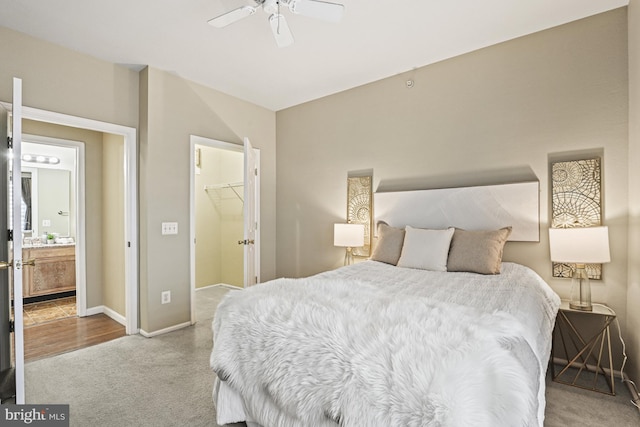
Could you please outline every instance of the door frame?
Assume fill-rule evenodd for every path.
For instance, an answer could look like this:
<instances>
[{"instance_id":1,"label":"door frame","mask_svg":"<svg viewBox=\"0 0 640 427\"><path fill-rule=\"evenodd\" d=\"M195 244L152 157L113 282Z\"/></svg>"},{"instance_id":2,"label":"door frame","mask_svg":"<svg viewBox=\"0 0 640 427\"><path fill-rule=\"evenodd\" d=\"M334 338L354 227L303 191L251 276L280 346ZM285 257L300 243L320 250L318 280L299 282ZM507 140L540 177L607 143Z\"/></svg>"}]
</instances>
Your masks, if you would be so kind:
<instances>
[{"instance_id":1,"label":"door frame","mask_svg":"<svg viewBox=\"0 0 640 427\"><path fill-rule=\"evenodd\" d=\"M138 223L137 219L138 215L137 148L137 129L131 127L74 116L30 107L22 106L22 118L65 126L85 129L122 136L124 140L124 171L125 193L125 234L124 238L127 246L125 253L125 326L126 334L135 334L139 332L138 313L138 299L139 287L138 274L139 262ZM78 213L84 220L84 202L78 206ZM85 221L79 221L78 228L85 235ZM0 102L8 111L12 112L12 104ZM86 313L86 295L84 301Z\"/></svg>"},{"instance_id":2,"label":"door frame","mask_svg":"<svg viewBox=\"0 0 640 427\"><path fill-rule=\"evenodd\" d=\"M195 251L196 247L195 204L195 151L196 145L200 145L213 148L243 153L245 146L195 135L190 135L190 203L190 257L191 311L191 324L196 324L196 306L195 302L196 294L196 262ZM260 149L253 149L256 156L256 165L258 172L256 179L256 221L258 225L256 228L255 247L256 270L257 282L260 283L260 174Z\"/></svg>"},{"instance_id":3,"label":"door frame","mask_svg":"<svg viewBox=\"0 0 640 427\"><path fill-rule=\"evenodd\" d=\"M13 291L13 283L9 280L10 276L8 268L6 274L0 270L0 290L4 295L0 296L0 372L5 371L5 376L13 364L12 351L12 338L10 330L11 310L11 300L10 296ZM8 190L9 180L8 172L10 159L7 154L10 150L4 144L0 151L1 156L0 161L0 186ZM0 105L0 135L4 138L9 136L9 111L2 105ZM5 191L0 202L0 223L8 226L9 222L9 198ZM0 239L0 260L9 262L9 245L5 243L4 239Z\"/></svg>"}]
</instances>

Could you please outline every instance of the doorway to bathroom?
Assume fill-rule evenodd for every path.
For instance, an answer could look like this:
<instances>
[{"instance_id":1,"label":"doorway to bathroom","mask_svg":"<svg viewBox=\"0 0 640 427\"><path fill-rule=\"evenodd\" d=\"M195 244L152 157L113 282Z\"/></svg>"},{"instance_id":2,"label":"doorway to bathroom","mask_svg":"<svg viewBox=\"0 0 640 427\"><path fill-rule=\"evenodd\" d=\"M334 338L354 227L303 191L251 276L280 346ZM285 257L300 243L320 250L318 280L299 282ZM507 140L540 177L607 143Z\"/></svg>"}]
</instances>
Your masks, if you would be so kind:
<instances>
[{"instance_id":1,"label":"doorway to bathroom","mask_svg":"<svg viewBox=\"0 0 640 427\"><path fill-rule=\"evenodd\" d=\"M23 304L23 267L34 264L26 260L23 265L22 242L22 229L15 226L22 222L21 183L21 159L23 130L25 122L31 120L75 130L88 130L103 133L104 138L115 138L122 142L117 156L112 157L112 153L99 152L97 157L98 165L102 165L103 157L118 158L120 178L115 180L123 183L124 191L123 209L124 215L124 234L120 236L125 255L125 330L128 335L138 333L138 270L137 207L138 194L137 187L137 132L134 128L22 106L22 80L14 77L12 103L0 102L0 132L8 143L3 154L5 172L1 187L5 192L3 205L7 208L0 209L1 215L9 232L3 234L3 258L7 275L0 277L0 286L5 290L0 309L2 316L2 350L1 359L3 370L2 380L15 378L14 401L19 404L25 403L25 376ZM89 298L78 298L78 310L85 311L81 315L89 315L91 311L106 312L105 306L86 307ZM87 164L87 180L78 180L79 186L90 181L90 174L100 170L100 166L93 168ZM84 209L85 203L79 203L79 224L86 223L81 218L86 218ZM90 240L100 247L102 234ZM9 178L13 197L9 200L7 192ZM102 230L102 218L97 218L98 229ZM102 189L93 195L99 200L102 196ZM8 205L12 206L11 213L12 223L8 217ZM86 207L92 204L87 191ZM93 298L101 298L101 293L96 291ZM87 234L81 224L77 230ZM78 235L78 242L85 241ZM78 293L82 286L77 286Z\"/></svg>"},{"instance_id":2,"label":"doorway to bathroom","mask_svg":"<svg viewBox=\"0 0 640 427\"><path fill-rule=\"evenodd\" d=\"M23 259L34 259L36 265L24 270L23 281L25 341L25 360L33 360L105 341L125 334L125 279L124 184L123 161L124 139L117 135L23 119L22 167L23 173ZM100 337L93 333L99 325Z\"/></svg>"}]
</instances>

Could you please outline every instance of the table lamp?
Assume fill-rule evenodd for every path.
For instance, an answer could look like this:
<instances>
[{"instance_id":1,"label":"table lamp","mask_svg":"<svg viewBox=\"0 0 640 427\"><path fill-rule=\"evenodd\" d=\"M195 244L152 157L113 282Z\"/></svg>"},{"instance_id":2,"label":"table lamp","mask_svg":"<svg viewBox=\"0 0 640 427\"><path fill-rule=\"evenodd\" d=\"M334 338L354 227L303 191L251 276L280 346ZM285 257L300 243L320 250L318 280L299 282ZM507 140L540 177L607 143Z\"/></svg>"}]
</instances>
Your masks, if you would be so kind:
<instances>
[{"instance_id":1,"label":"table lamp","mask_svg":"<svg viewBox=\"0 0 640 427\"><path fill-rule=\"evenodd\" d=\"M364 242L365 228L364 224L347 223L345 224L334 224L334 246L346 248L344 263L344 265L351 265L353 262L353 258L352 249L355 247L360 247L364 246Z\"/></svg>"},{"instance_id":2,"label":"table lamp","mask_svg":"<svg viewBox=\"0 0 640 427\"><path fill-rule=\"evenodd\" d=\"M610 262L610 255L608 233L608 227L604 226L596 227L564 228L550 228L549 233L551 261L562 263L572 263L576 265L572 278L570 302L570 308L585 311L592 311L590 281L584 265L589 264L596 264Z\"/></svg>"}]
</instances>

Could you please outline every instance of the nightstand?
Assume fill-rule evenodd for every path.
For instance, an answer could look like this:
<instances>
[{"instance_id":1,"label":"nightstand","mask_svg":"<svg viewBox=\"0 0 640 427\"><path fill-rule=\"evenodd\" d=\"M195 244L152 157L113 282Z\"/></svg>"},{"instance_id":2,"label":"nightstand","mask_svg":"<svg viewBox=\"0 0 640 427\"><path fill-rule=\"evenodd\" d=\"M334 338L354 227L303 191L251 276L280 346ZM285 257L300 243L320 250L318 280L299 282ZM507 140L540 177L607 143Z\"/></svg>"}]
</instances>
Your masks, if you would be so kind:
<instances>
[{"instance_id":1,"label":"nightstand","mask_svg":"<svg viewBox=\"0 0 640 427\"><path fill-rule=\"evenodd\" d=\"M609 307L599 304L593 304L593 311L574 310L569 307L569 301L562 301L559 309L553 334L553 341L551 359L552 377L553 381L615 396L615 385L611 346L610 326L616 317L616 313ZM584 323L589 323L592 327L588 332L579 326ZM555 357L567 357L561 361Z\"/></svg>"}]
</instances>

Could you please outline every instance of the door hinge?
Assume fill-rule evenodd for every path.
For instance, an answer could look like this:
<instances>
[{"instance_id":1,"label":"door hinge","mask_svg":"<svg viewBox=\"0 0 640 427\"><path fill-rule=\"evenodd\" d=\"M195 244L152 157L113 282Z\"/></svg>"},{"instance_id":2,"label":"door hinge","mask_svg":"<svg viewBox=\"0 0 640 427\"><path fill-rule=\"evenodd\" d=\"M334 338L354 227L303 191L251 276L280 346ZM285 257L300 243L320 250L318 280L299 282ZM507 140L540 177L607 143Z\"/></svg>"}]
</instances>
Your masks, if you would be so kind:
<instances>
[{"instance_id":1,"label":"door hinge","mask_svg":"<svg viewBox=\"0 0 640 427\"><path fill-rule=\"evenodd\" d=\"M14 148L13 147L13 138L11 136L7 136L7 147L10 149Z\"/></svg>"},{"instance_id":2,"label":"door hinge","mask_svg":"<svg viewBox=\"0 0 640 427\"><path fill-rule=\"evenodd\" d=\"M255 176L258 176L258 170L259 169L255 168L254 169Z\"/></svg>"},{"instance_id":3,"label":"door hinge","mask_svg":"<svg viewBox=\"0 0 640 427\"><path fill-rule=\"evenodd\" d=\"M9 322L9 332L11 333L15 332L15 323L13 319L10 319Z\"/></svg>"},{"instance_id":4,"label":"door hinge","mask_svg":"<svg viewBox=\"0 0 640 427\"><path fill-rule=\"evenodd\" d=\"M7 235L7 240L9 241L13 241L13 230L7 230L8 234Z\"/></svg>"}]
</instances>

